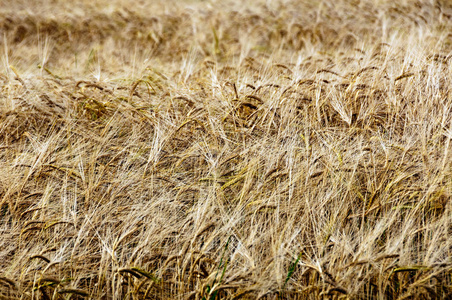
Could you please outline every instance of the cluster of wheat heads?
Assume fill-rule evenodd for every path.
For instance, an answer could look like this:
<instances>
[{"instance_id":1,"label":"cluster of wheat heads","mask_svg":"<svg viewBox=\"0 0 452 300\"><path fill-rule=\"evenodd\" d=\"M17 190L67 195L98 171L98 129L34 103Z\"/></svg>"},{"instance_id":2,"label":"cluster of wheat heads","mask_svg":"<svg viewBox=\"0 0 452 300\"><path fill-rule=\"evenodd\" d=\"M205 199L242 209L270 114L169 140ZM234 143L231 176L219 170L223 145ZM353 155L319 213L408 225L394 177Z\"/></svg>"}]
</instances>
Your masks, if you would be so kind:
<instances>
[{"instance_id":1,"label":"cluster of wheat heads","mask_svg":"<svg viewBox=\"0 0 452 300\"><path fill-rule=\"evenodd\" d=\"M431 299L451 297L452 287L451 235L452 219L450 199L452 190L450 141L452 110L450 65L452 8L444 1L310 1L256 1L244 6L237 2L189 1L178 7L171 3L125 3L121 1L82 1L76 9L66 1L33 0L35 9L25 8L30 1L16 1L0 8L2 39L0 82L0 299Z\"/></svg>"}]
</instances>

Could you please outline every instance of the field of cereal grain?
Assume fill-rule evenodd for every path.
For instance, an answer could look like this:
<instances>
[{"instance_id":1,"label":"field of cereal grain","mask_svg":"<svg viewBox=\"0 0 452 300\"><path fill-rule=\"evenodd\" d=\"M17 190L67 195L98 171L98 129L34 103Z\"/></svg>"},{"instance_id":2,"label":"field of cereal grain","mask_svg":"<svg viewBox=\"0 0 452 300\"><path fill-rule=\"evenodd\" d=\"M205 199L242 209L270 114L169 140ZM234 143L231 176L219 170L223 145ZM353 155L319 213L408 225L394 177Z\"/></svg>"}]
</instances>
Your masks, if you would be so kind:
<instances>
[{"instance_id":1,"label":"field of cereal grain","mask_svg":"<svg viewBox=\"0 0 452 300\"><path fill-rule=\"evenodd\" d=\"M323 0L190 1L62 0L0 0L0 299L446 299L452 296L452 155L451 151L452 127L451 63L452 47L452 3L444 0Z\"/></svg>"}]
</instances>

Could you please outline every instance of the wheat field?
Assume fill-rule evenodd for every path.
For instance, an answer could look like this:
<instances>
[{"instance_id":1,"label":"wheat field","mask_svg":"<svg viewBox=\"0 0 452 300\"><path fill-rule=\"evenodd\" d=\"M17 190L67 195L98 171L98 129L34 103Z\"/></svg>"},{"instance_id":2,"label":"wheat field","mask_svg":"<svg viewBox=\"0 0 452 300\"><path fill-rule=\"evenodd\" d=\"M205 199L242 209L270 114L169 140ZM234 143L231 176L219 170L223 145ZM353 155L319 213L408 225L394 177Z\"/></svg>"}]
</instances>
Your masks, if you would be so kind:
<instances>
[{"instance_id":1,"label":"wheat field","mask_svg":"<svg viewBox=\"0 0 452 300\"><path fill-rule=\"evenodd\" d=\"M67 0L0 0L0 299L443 299L452 298L452 154L450 150L452 135L451 61L452 49L452 5L449 1L327 0L186 1Z\"/></svg>"}]
</instances>

